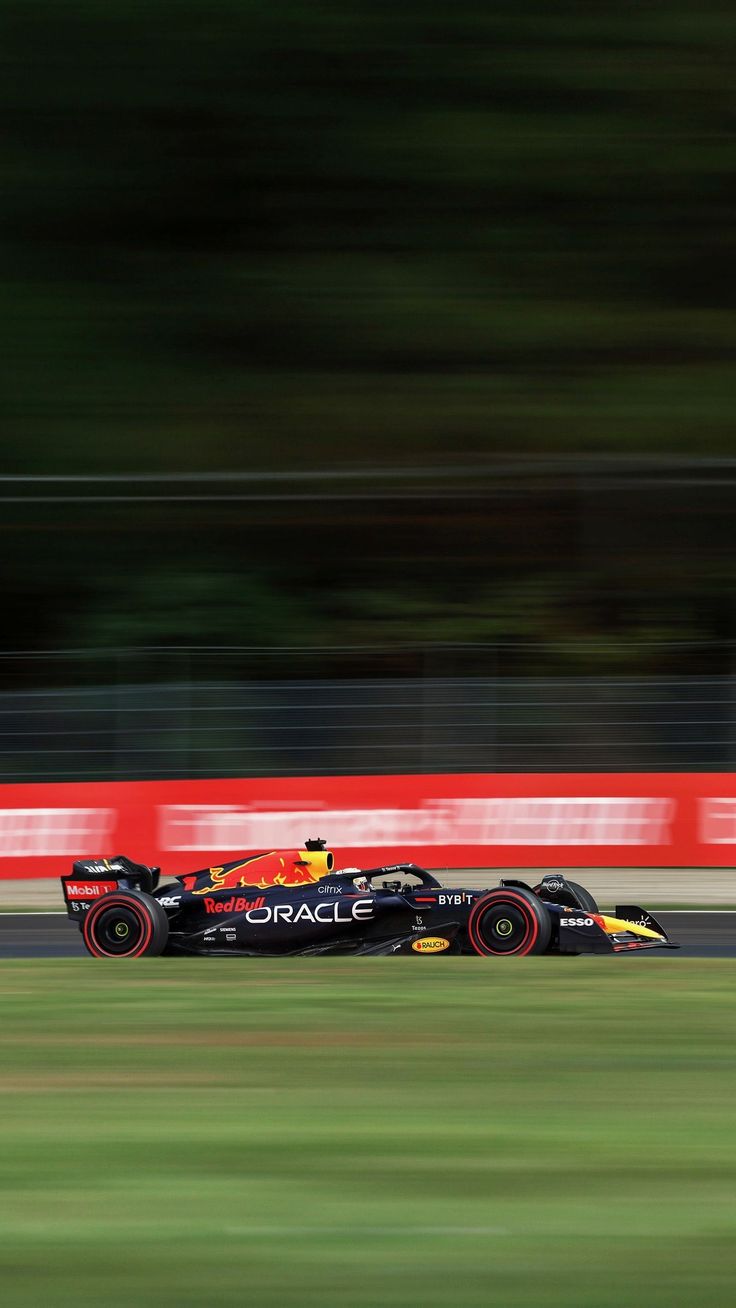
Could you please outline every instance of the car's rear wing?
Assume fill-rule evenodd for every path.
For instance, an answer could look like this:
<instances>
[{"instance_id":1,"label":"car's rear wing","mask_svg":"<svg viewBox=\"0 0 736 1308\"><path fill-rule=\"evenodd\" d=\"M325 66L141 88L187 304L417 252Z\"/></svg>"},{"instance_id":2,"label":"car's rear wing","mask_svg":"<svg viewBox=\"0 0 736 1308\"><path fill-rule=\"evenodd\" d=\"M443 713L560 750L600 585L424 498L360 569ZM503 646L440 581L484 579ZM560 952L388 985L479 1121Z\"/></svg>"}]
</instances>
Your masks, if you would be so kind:
<instances>
[{"instance_id":1,"label":"car's rear wing","mask_svg":"<svg viewBox=\"0 0 736 1308\"><path fill-rule=\"evenodd\" d=\"M79 921L95 900L108 893L120 889L138 889L149 894L157 887L160 875L160 868L137 864L123 855L107 859L102 857L78 860L73 865L72 873L61 877L64 898L69 918Z\"/></svg>"}]
</instances>

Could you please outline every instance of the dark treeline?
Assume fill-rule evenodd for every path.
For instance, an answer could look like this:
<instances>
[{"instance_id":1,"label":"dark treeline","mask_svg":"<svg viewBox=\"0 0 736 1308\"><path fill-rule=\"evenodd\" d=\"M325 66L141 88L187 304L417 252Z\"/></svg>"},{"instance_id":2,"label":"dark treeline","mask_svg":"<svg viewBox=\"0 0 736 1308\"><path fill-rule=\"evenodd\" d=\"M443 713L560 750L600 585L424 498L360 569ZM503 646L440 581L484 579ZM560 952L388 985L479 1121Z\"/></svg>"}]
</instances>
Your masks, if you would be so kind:
<instances>
[{"instance_id":1,"label":"dark treeline","mask_svg":"<svg viewBox=\"0 0 736 1308\"><path fill-rule=\"evenodd\" d=\"M358 0L314 4L237 0L143 6L133 0L60 4L8 0L2 14L3 230L2 464L5 474L231 470L492 462L497 454L727 455L732 449L736 279L733 275L736 12L715 3L544 3L431 5ZM695 488L642 496L591 489L490 498L480 504L442 498L418 504L193 507L5 505L2 558L5 647L183 642L332 643L383 640L601 640L599 665L644 667L643 655L615 651L617 638L728 642L732 637L731 499Z\"/></svg>"}]
</instances>

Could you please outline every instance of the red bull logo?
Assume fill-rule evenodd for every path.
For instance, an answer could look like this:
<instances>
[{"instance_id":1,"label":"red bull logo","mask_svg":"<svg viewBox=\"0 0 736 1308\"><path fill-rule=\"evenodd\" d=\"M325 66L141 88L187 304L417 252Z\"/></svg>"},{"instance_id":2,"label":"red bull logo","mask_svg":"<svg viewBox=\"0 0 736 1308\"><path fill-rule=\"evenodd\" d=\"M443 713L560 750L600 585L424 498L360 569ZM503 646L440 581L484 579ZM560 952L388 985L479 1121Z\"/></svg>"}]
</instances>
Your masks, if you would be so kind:
<instances>
[{"instance_id":1,"label":"red bull logo","mask_svg":"<svg viewBox=\"0 0 736 1308\"><path fill-rule=\"evenodd\" d=\"M247 887L263 890L279 886L295 888L314 884L333 871L334 859L331 851L315 851L289 850L258 854L234 865L210 868L208 883L192 889L192 893L199 895L211 894L215 891L227 889L235 890Z\"/></svg>"},{"instance_id":2,"label":"red bull logo","mask_svg":"<svg viewBox=\"0 0 736 1308\"><path fill-rule=\"evenodd\" d=\"M225 901L217 901L210 897L204 899L205 913L243 913L264 907L265 901L263 895L250 900L244 897L238 897L234 896Z\"/></svg>"}]
</instances>

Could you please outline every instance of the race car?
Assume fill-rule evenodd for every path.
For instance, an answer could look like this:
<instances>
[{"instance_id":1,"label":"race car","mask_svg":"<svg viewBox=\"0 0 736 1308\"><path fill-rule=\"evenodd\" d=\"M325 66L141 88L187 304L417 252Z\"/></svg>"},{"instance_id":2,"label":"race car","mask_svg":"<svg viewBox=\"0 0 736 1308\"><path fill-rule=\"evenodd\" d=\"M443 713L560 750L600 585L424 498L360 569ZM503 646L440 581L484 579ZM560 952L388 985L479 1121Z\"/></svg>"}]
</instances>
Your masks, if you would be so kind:
<instances>
[{"instance_id":1,"label":"race car","mask_svg":"<svg viewBox=\"0 0 736 1308\"><path fill-rule=\"evenodd\" d=\"M69 918L79 925L86 950L97 958L135 958L158 955L261 956L320 955L472 955L502 957L548 954L618 953L657 948L677 948L653 916L638 906L618 906L613 917L600 912L594 898L581 886L554 871L533 887L520 880L503 879L491 890L445 888L435 876L410 862L362 870L353 867L335 871L334 856L321 839L306 841L304 849L255 854L160 884L160 869L136 863L126 857L81 859L74 863L72 874L61 878Z\"/></svg>"}]
</instances>

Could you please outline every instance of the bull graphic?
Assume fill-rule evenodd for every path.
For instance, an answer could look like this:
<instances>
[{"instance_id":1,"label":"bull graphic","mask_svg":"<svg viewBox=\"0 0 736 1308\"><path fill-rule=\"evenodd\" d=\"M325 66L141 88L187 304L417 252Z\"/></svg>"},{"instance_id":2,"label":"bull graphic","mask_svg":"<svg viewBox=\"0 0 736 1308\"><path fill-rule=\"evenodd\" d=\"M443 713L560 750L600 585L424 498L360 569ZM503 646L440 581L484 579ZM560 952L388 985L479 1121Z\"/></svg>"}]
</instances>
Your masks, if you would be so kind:
<instances>
[{"instance_id":1,"label":"bull graphic","mask_svg":"<svg viewBox=\"0 0 736 1308\"><path fill-rule=\"evenodd\" d=\"M314 884L330 873L334 866L333 854L329 851L288 850L255 855L242 861L208 869L208 879L207 883L192 888L192 894L205 895L221 890L234 890L247 887L263 890L278 886L294 888Z\"/></svg>"}]
</instances>

